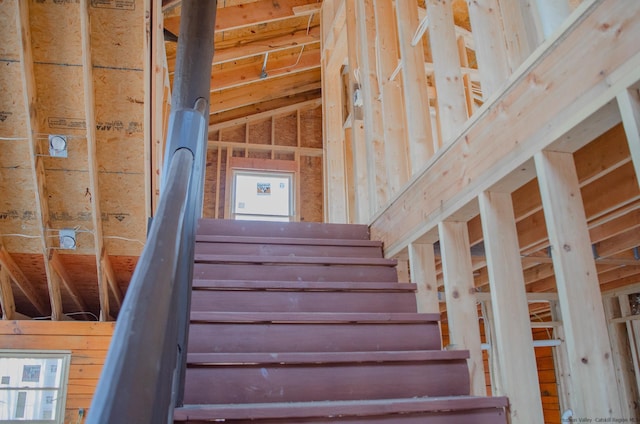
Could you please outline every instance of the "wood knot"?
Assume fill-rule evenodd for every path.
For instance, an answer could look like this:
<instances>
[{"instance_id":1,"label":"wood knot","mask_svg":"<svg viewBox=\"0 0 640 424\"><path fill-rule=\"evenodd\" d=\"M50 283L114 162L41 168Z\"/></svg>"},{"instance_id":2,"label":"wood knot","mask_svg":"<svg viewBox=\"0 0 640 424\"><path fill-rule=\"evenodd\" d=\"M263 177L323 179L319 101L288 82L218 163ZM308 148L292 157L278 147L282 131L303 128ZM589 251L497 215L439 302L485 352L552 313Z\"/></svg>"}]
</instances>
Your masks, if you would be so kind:
<instances>
[{"instance_id":1,"label":"wood knot","mask_svg":"<svg viewBox=\"0 0 640 424\"><path fill-rule=\"evenodd\" d=\"M587 364L588 363L588 359L585 357L584 356L581 360L581 361L583 364Z\"/></svg>"},{"instance_id":2,"label":"wood knot","mask_svg":"<svg viewBox=\"0 0 640 424\"><path fill-rule=\"evenodd\" d=\"M458 299L460 296L458 291L456 290L454 290L452 294L452 296L454 299Z\"/></svg>"},{"instance_id":3,"label":"wood knot","mask_svg":"<svg viewBox=\"0 0 640 424\"><path fill-rule=\"evenodd\" d=\"M572 251L571 250L571 246L568 244L564 244L563 247L564 250L568 252Z\"/></svg>"}]
</instances>

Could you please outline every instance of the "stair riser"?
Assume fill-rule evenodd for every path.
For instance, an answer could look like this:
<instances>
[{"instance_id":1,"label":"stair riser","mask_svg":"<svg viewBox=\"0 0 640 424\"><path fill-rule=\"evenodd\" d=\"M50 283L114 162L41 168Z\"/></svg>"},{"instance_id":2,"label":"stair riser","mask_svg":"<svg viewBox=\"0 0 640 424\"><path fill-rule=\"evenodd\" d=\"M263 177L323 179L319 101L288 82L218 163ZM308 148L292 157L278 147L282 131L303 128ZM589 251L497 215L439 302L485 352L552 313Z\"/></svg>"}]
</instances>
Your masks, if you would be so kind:
<instances>
[{"instance_id":1,"label":"stair riser","mask_svg":"<svg viewBox=\"0 0 640 424\"><path fill-rule=\"evenodd\" d=\"M260 265L246 264L240 265L195 263L194 268L194 278L226 280L255 280L259 281L270 280L295 281L320 281L385 282L397 282L397 275L395 267L379 266L335 266L313 265Z\"/></svg>"},{"instance_id":2,"label":"stair riser","mask_svg":"<svg viewBox=\"0 0 640 424\"><path fill-rule=\"evenodd\" d=\"M266 402L298 402L320 400L386 399L421 396L449 396L469 394L469 377L466 360L462 360L398 363L376 363L304 365L287 365L267 364L263 366L219 366L188 368L185 392L185 404L257 403Z\"/></svg>"},{"instance_id":3,"label":"stair riser","mask_svg":"<svg viewBox=\"0 0 640 424\"><path fill-rule=\"evenodd\" d=\"M289 324L282 323L244 324L225 323L215 324L191 324L190 329L188 352L193 353L222 352L276 352L284 350L291 352L343 352L366 351L383 351L440 350L441 342L438 324L434 322L421 324Z\"/></svg>"},{"instance_id":4,"label":"stair riser","mask_svg":"<svg viewBox=\"0 0 640 424\"><path fill-rule=\"evenodd\" d=\"M340 239L369 240L369 234L368 227L364 225L329 224L294 222L290 223L220 220L199 220L197 234L205 234L223 236L277 237L320 238L326 239L333 238Z\"/></svg>"},{"instance_id":5,"label":"stair riser","mask_svg":"<svg viewBox=\"0 0 640 424\"><path fill-rule=\"evenodd\" d=\"M199 290L193 292L191 311L258 312L416 312L416 302L414 293L391 293L307 292L255 291L223 291Z\"/></svg>"},{"instance_id":6,"label":"stair riser","mask_svg":"<svg viewBox=\"0 0 640 424\"><path fill-rule=\"evenodd\" d=\"M312 423L319 424L338 424L342 423L355 424L367 424L371 423L378 424L485 424L507 424L506 412L502 409L487 409L485 410L450 411L409 414L391 414L384 416L346 417L320 418L313 418L263 419L248 420L240 419L226 419L225 423L236 424L280 424L287 422L298 424ZM185 423L190 424L200 424L205 421L194 421L190 420Z\"/></svg>"},{"instance_id":7,"label":"stair riser","mask_svg":"<svg viewBox=\"0 0 640 424\"><path fill-rule=\"evenodd\" d=\"M382 258L382 250L378 247L342 246L289 245L285 244L268 244L268 240L265 244L227 243L196 243L196 254L233 255L266 256L292 256L315 257L355 257Z\"/></svg>"}]
</instances>

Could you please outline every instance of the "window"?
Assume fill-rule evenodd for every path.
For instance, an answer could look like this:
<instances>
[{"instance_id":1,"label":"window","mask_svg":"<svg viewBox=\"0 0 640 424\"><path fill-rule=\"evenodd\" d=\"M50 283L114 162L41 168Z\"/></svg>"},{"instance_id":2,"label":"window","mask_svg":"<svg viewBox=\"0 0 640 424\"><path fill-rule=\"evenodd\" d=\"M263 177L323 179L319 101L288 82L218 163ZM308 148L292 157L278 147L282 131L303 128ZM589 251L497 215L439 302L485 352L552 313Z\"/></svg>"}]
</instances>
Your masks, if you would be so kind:
<instances>
[{"instance_id":1,"label":"window","mask_svg":"<svg viewBox=\"0 0 640 424\"><path fill-rule=\"evenodd\" d=\"M233 217L238 220L286 221L290 221L293 214L293 174L284 172L263 172L235 170L233 176Z\"/></svg>"},{"instance_id":2,"label":"window","mask_svg":"<svg viewBox=\"0 0 640 424\"><path fill-rule=\"evenodd\" d=\"M35 423L44 424L63 423L70 353L54 351L30 351L0 350L0 373L2 377L0 389L0 423Z\"/></svg>"}]
</instances>

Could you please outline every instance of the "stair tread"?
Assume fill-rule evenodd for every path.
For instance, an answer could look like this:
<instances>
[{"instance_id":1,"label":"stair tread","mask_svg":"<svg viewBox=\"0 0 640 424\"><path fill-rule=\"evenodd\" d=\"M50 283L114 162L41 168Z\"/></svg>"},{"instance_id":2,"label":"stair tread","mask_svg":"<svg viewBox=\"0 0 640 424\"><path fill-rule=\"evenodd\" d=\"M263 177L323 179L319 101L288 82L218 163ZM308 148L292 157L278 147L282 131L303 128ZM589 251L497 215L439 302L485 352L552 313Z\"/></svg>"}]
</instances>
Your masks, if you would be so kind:
<instances>
[{"instance_id":1,"label":"stair tread","mask_svg":"<svg viewBox=\"0 0 640 424\"><path fill-rule=\"evenodd\" d=\"M195 278L193 281L193 289L209 289L213 290L220 289L224 290L226 289L279 290L302 291L372 291L395 292L416 292L416 285L412 283L406 283L390 282L386 283L380 282L324 282L302 281L266 281L244 280L227 280L199 279Z\"/></svg>"},{"instance_id":2,"label":"stair tread","mask_svg":"<svg viewBox=\"0 0 640 424\"><path fill-rule=\"evenodd\" d=\"M366 352L288 352L258 353L254 352L248 353L189 353L186 361L190 364L280 364L284 363L289 364L350 363L375 362L441 361L446 360L469 359L469 352L465 350L418 350L414 351L388 351Z\"/></svg>"},{"instance_id":3,"label":"stair tread","mask_svg":"<svg viewBox=\"0 0 640 424\"><path fill-rule=\"evenodd\" d=\"M196 243L234 243L257 244L274 244L297 245L344 246L371 247L382 247L382 242L375 240L351 239L317 238L290 237L256 236L232 236L218 235L196 234Z\"/></svg>"},{"instance_id":4,"label":"stair tread","mask_svg":"<svg viewBox=\"0 0 640 424\"><path fill-rule=\"evenodd\" d=\"M174 420L181 421L216 418L223 419L239 419L249 418L263 419L276 418L287 419L335 416L376 415L398 413L423 412L496 408L503 408L509 405L506 397L447 396L442 397L418 397L414 398L359 400L296 402L253 403L239 404L207 405L187 405L175 409Z\"/></svg>"},{"instance_id":5,"label":"stair tread","mask_svg":"<svg viewBox=\"0 0 640 424\"><path fill-rule=\"evenodd\" d=\"M299 322L304 323L308 322L319 323L335 322L340 323L346 322L351 323L359 322L368 323L391 322L395 323L408 322L416 323L421 322L432 322L440 320L440 313L351 313L315 312L311 313L297 312L191 312L191 319L192 322L265 322Z\"/></svg>"},{"instance_id":6,"label":"stair tread","mask_svg":"<svg viewBox=\"0 0 640 424\"><path fill-rule=\"evenodd\" d=\"M260 263L258 264L272 263L283 264L281 263L302 264L325 264L348 265L367 265L396 266L398 260L382 258L352 257L328 257L306 256L297 256L291 255L287 256L233 255L223 255L196 253L194 259L196 263L199 262L249 263Z\"/></svg>"},{"instance_id":7,"label":"stair tread","mask_svg":"<svg viewBox=\"0 0 640 424\"><path fill-rule=\"evenodd\" d=\"M308 222L285 222L247 221L240 221L220 219L200 219L198 223L197 234L204 234L227 235L244 235L274 237L284 236L289 237L316 238L360 239L369 240L369 229L367 225L361 224L343 224Z\"/></svg>"}]
</instances>

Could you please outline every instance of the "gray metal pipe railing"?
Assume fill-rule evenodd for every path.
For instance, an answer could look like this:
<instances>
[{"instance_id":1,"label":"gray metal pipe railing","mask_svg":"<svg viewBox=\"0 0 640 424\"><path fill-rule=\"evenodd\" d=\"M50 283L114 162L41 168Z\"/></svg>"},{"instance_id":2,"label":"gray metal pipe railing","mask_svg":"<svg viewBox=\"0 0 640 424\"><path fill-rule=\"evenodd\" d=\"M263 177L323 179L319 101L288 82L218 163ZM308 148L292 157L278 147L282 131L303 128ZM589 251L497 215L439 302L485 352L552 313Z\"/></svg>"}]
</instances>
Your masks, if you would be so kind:
<instances>
[{"instance_id":1,"label":"gray metal pipe railing","mask_svg":"<svg viewBox=\"0 0 640 424\"><path fill-rule=\"evenodd\" d=\"M159 207L150 227L148 238L130 283L116 326L109 351L91 406L87 420L88 424L130 423L153 424L173 422L173 407L182 404L187 345L196 225L202 210L208 127L211 67L213 56L213 40L217 0L183 0L172 101Z\"/></svg>"}]
</instances>

